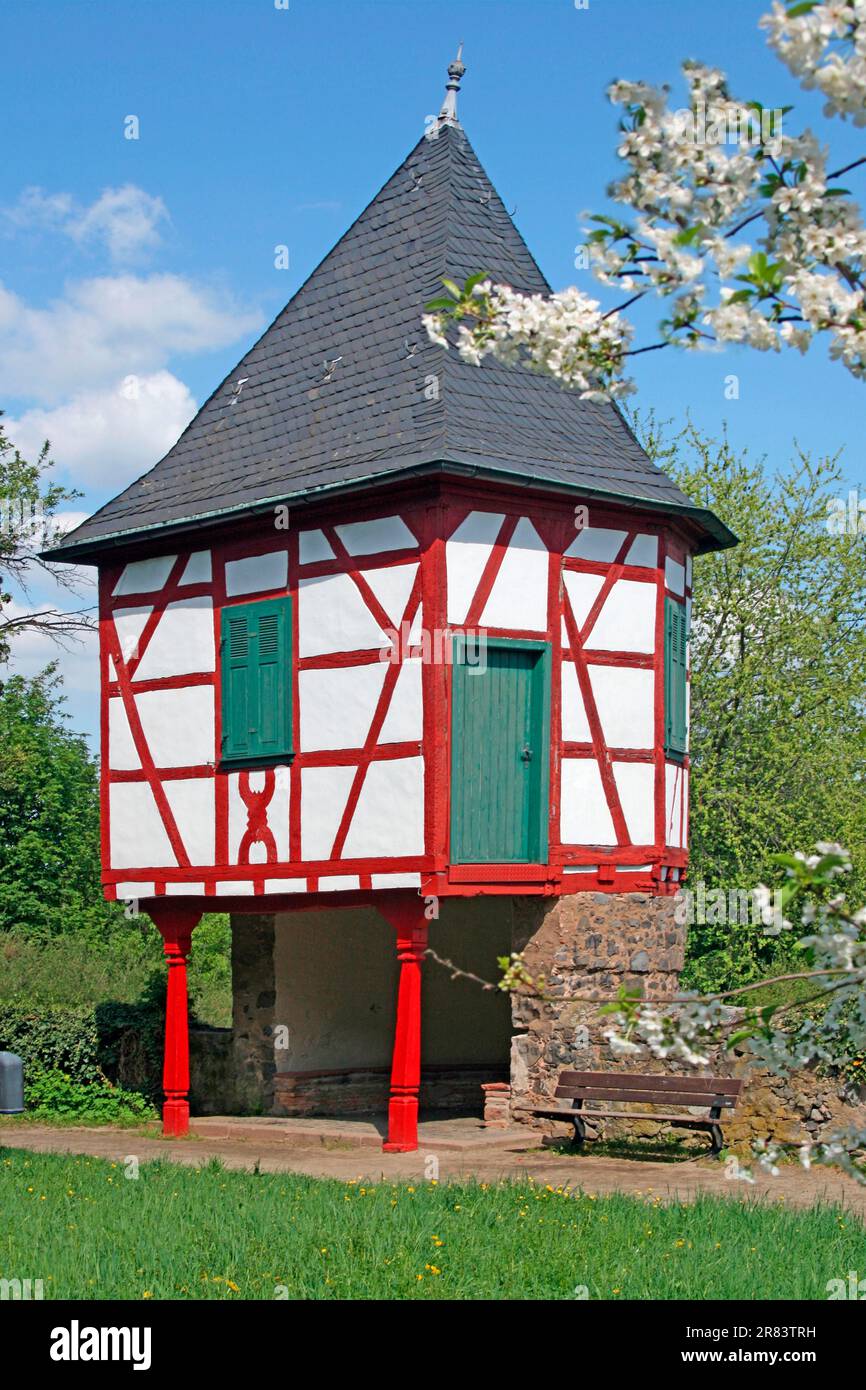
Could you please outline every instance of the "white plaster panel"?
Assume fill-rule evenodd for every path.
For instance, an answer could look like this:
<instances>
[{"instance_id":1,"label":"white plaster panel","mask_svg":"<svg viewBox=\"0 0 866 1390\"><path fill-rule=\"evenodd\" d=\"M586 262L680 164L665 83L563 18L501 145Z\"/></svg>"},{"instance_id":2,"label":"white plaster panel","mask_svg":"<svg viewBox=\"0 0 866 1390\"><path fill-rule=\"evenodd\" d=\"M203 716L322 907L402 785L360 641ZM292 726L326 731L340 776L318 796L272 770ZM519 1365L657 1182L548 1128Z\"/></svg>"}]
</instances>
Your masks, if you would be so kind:
<instances>
[{"instance_id":1,"label":"white plaster panel","mask_svg":"<svg viewBox=\"0 0 866 1390\"><path fill-rule=\"evenodd\" d=\"M561 704L562 734L562 741L584 743L591 741L591 732L586 713L582 694L573 662L565 658L562 660L561 673L562 700Z\"/></svg>"},{"instance_id":2,"label":"white plaster panel","mask_svg":"<svg viewBox=\"0 0 866 1390\"><path fill-rule=\"evenodd\" d=\"M463 623L504 518L503 514L475 511L470 513L458 527L446 544L447 614L448 622Z\"/></svg>"},{"instance_id":3,"label":"white plaster panel","mask_svg":"<svg viewBox=\"0 0 866 1390\"><path fill-rule=\"evenodd\" d=\"M227 596L235 596L251 593L282 589L286 588L288 580L288 554L285 548L228 562L225 567L226 585Z\"/></svg>"},{"instance_id":4,"label":"white plaster panel","mask_svg":"<svg viewBox=\"0 0 866 1390\"><path fill-rule=\"evenodd\" d=\"M566 556L594 562L609 563L614 561L628 532L621 530L617 530L591 526L586 526L581 530L565 552Z\"/></svg>"},{"instance_id":5,"label":"white plaster panel","mask_svg":"<svg viewBox=\"0 0 866 1390\"><path fill-rule=\"evenodd\" d=\"M150 593L160 590L164 585L176 560L177 555L165 555L129 563L124 568L113 590L115 596Z\"/></svg>"},{"instance_id":6,"label":"white plaster panel","mask_svg":"<svg viewBox=\"0 0 866 1390\"><path fill-rule=\"evenodd\" d=\"M263 885L265 893L305 893L307 889L307 878L286 878L284 879L265 879Z\"/></svg>"},{"instance_id":7,"label":"white plaster panel","mask_svg":"<svg viewBox=\"0 0 866 1390\"><path fill-rule=\"evenodd\" d=\"M132 882L119 882L114 886L118 901L136 900L135 899L155 896L155 884L151 882L144 882L134 881Z\"/></svg>"},{"instance_id":8,"label":"white plaster panel","mask_svg":"<svg viewBox=\"0 0 866 1390\"><path fill-rule=\"evenodd\" d=\"M648 749L654 746L654 701L655 675L653 670L591 665L588 670L606 744L610 747Z\"/></svg>"},{"instance_id":9,"label":"white plaster panel","mask_svg":"<svg viewBox=\"0 0 866 1390\"><path fill-rule=\"evenodd\" d=\"M564 866L563 873L567 875L574 874L594 874L598 872L599 865L579 865L575 866Z\"/></svg>"},{"instance_id":10,"label":"white plaster panel","mask_svg":"<svg viewBox=\"0 0 866 1390\"><path fill-rule=\"evenodd\" d=\"M399 629L418 569L418 563L411 563L361 571L365 580L388 615L395 630Z\"/></svg>"},{"instance_id":11,"label":"white plaster panel","mask_svg":"<svg viewBox=\"0 0 866 1390\"><path fill-rule=\"evenodd\" d=\"M358 748L364 745L388 668L388 662L377 661L359 666L303 669L299 673L300 739L302 752L327 749Z\"/></svg>"},{"instance_id":12,"label":"white plaster panel","mask_svg":"<svg viewBox=\"0 0 866 1390\"><path fill-rule=\"evenodd\" d=\"M630 840L635 845L653 844L655 840L654 827L654 799L655 769L654 764L613 762L612 766Z\"/></svg>"},{"instance_id":13,"label":"white plaster panel","mask_svg":"<svg viewBox=\"0 0 866 1390\"><path fill-rule=\"evenodd\" d=\"M220 896L253 896L255 889L255 884L250 880L229 880L227 881L217 881L216 886L216 894Z\"/></svg>"},{"instance_id":14,"label":"white plaster panel","mask_svg":"<svg viewBox=\"0 0 866 1390\"><path fill-rule=\"evenodd\" d=\"M402 856L424 853L424 765L421 757L372 762L368 768L343 851L344 858Z\"/></svg>"},{"instance_id":15,"label":"white plaster panel","mask_svg":"<svg viewBox=\"0 0 866 1390\"><path fill-rule=\"evenodd\" d=\"M683 822L681 838L681 848L687 848L689 843L690 786L690 770L683 768L683 789L682 793L683 803Z\"/></svg>"},{"instance_id":16,"label":"white plaster panel","mask_svg":"<svg viewBox=\"0 0 866 1390\"><path fill-rule=\"evenodd\" d=\"M525 516L519 520L506 551L481 617L481 625L485 626L544 632L547 628L549 554L546 547L531 522Z\"/></svg>"},{"instance_id":17,"label":"white plaster panel","mask_svg":"<svg viewBox=\"0 0 866 1390\"><path fill-rule=\"evenodd\" d=\"M577 628L581 629L604 582L603 576L564 570L563 575L565 588ZM568 641L564 623L563 623L564 640Z\"/></svg>"},{"instance_id":18,"label":"white plaster panel","mask_svg":"<svg viewBox=\"0 0 866 1390\"><path fill-rule=\"evenodd\" d=\"M395 685L391 700L378 740L380 744L422 740L423 730L422 664L419 658L407 658L403 663Z\"/></svg>"},{"instance_id":19,"label":"white plaster panel","mask_svg":"<svg viewBox=\"0 0 866 1390\"><path fill-rule=\"evenodd\" d=\"M179 581L180 585L203 583L211 582L212 576L211 550L202 550L191 554Z\"/></svg>"},{"instance_id":20,"label":"white plaster panel","mask_svg":"<svg viewBox=\"0 0 866 1390\"><path fill-rule=\"evenodd\" d=\"M109 745L108 756L108 765L111 770L121 771L140 768L140 760L133 741L123 702L119 697L113 697L108 700Z\"/></svg>"},{"instance_id":21,"label":"white plaster panel","mask_svg":"<svg viewBox=\"0 0 866 1390\"><path fill-rule=\"evenodd\" d=\"M620 579L613 586L592 629L587 636L586 645L589 649L630 651L650 653L654 650L655 630L655 613L657 589L655 583L624 579Z\"/></svg>"},{"instance_id":22,"label":"white plaster panel","mask_svg":"<svg viewBox=\"0 0 866 1390\"><path fill-rule=\"evenodd\" d=\"M387 646L387 638L369 610L350 576L345 573L300 580L298 600L299 652L301 657L322 655L337 651L365 650Z\"/></svg>"},{"instance_id":23,"label":"white plaster panel","mask_svg":"<svg viewBox=\"0 0 866 1390\"><path fill-rule=\"evenodd\" d=\"M350 555L374 554L380 552L417 547L417 540L401 517L395 515L362 522L348 523L336 527L337 533Z\"/></svg>"},{"instance_id":24,"label":"white plaster panel","mask_svg":"<svg viewBox=\"0 0 866 1390\"><path fill-rule=\"evenodd\" d=\"M299 537L299 563L306 564L335 559L333 547L319 528L300 532Z\"/></svg>"},{"instance_id":25,"label":"white plaster panel","mask_svg":"<svg viewBox=\"0 0 866 1390\"><path fill-rule=\"evenodd\" d=\"M584 844L611 845L617 842L597 763L594 759L563 758L561 769L561 839L564 844Z\"/></svg>"},{"instance_id":26,"label":"white plaster panel","mask_svg":"<svg viewBox=\"0 0 866 1390\"><path fill-rule=\"evenodd\" d=\"M343 891L356 890L361 886L357 875L332 875L319 877L317 887L319 891Z\"/></svg>"},{"instance_id":27,"label":"white plaster panel","mask_svg":"<svg viewBox=\"0 0 866 1390\"><path fill-rule=\"evenodd\" d=\"M656 568L658 563L658 537L648 534L639 534L635 538L626 556L626 564L650 568Z\"/></svg>"},{"instance_id":28,"label":"white plaster panel","mask_svg":"<svg viewBox=\"0 0 866 1390\"><path fill-rule=\"evenodd\" d=\"M166 896L203 896L205 893L205 886L204 882L166 882L165 887Z\"/></svg>"},{"instance_id":29,"label":"white plaster panel","mask_svg":"<svg viewBox=\"0 0 866 1390\"><path fill-rule=\"evenodd\" d=\"M371 885L373 889L386 889L412 887L420 887L420 873L397 873L389 874L371 874Z\"/></svg>"},{"instance_id":30,"label":"white plaster panel","mask_svg":"<svg viewBox=\"0 0 866 1390\"><path fill-rule=\"evenodd\" d=\"M212 686L192 686L146 692L136 695L136 705L146 741L156 766L165 768L213 762L215 756L214 735L214 692Z\"/></svg>"},{"instance_id":31,"label":"white plaster panel","mask_svg":"<svg viewBox=\"0 0 866 1390\"><path fill-rule=\"evenodd\" d=\"M693 560L691 554L686 557L685 568L685 583L687 588L692 589Z\"/></svg>"},{"instance_id":32,"label":"white plaster panel","mask_svg":"<svg viewBox=\"0 0 866 1390\"><path fill-rule=\"evenodd\" d=\"M211 865L215 859L215 823L214 778L186 778L174 780L164 780L162 785L176 822L179 834L192 864Z\"/></svg>"},{"instance_id":33,"label":"white plaster panel","mask_svg":"<svg viewBox=\"0 0 866 1390\"><path fill-rule=\"evenodd\" d=\"M665 772L665 841L667 845L678 848L682 847L682 837L680 831L680 816L683 787L684 770L680 764L666 763Z\"/></svg>"},{"instance_id":34,"label":"white plaster panel","mask_svg":"<svg viewBox=\"0 0 866 1390\"><path fill-rule=\"evenodd\" d=\"M668 555L665 560L665 580L666 586L673 594L683 595L685 590L685 569L683 565Z\"/></svg>"},{"instance_id":35,"label":"white plaster panel","mask_svg":"<svg viewBox=\"0 0 866 1390\"><path fill-rule=\"evenodd\" d=\"M158 867L176 866L177 862L149 785L143 782L110 783L109 798L110 861L112 869L133 868L137 866Z\"/></svg>"},{"instance_id":36,"label":"white plaster panel","mask_svg":"<svg viewBox=\"0 0 866 1390\"><path fill-rule=\"evenodd\" d=\"M306 860L329 860L356 768L349 766L303 768L301 775L301 823L302 857Z\"/></svg>"},{"instance_id":37,"label":"white plaster panel","mask_svg":"<svg viewBox=\"0 0 866 1390\"><path fill-rule=\"evenodd\" d=\"M212 672L215 667L215 643L212 599L208 596L197 596L168 604L161 616L135 674L136 681L191 673Z\"/></svg>"},{"instance_id":38,"label":"white plaster panel","mask_svg":"<svg viewBox=\"0 0 866 1390\"><path fill-rule=\"evenodd\" d=\"M123 660L128 662L131 658L137 654L138 643L144 627L152 611L151 605L127 609L117 609L114 614L114 621Z\"/></svg>"},{"instance_id":39,"label":"white plaster panel","mask_svg":"<svg viewBox=\"0 0 866 1390\"><path fill-rule=\"evenodd\" d=\"M290 783L287 765L276 766L275 786L267 807L267 825L273 835L278 859L285 862L289 857L289 791ZM240 844L248 825L249 809L240 796L240 773L231 773L228 778L228 845L229 863L238 863ZM263 790L265 783L265 772L261 769L253 769L248 773L250 792ZM250 863L266 863L266 848L263 842L255 842L250 848Z\"/></svg>"}]
</instances>

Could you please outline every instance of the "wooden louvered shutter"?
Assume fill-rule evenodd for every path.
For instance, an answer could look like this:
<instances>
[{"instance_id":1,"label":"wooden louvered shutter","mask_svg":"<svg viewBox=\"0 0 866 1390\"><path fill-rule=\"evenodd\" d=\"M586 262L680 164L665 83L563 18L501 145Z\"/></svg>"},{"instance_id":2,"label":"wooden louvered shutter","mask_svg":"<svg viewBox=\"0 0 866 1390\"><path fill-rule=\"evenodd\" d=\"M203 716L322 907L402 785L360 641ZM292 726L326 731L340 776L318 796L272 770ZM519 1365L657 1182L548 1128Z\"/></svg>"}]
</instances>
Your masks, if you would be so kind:
<instances>
[{"instance_id":1,"label":"wooden louvered shutter","mask_svg":"<svg viewBox=\"0 0 866 1390\"><path fill-rule=\"evenodd\" d=\"M221 627L222 673L222 760L267 763L286 757L291 750L291 599L284 597L228 607L223 610Z\"/></svg>"},{"instance_id":2,"label":"wooden louvered shutter","mask_svg":"<svg viewBox=\"0 0 866 1390\"><path fill-rule=\"evenodd\" d=\"M665 707L665 750L666 754L683 755L687 752L687 621L685 605L668 597L665 601L665 636L664 659Z\"/></svg>"}]
</instances>

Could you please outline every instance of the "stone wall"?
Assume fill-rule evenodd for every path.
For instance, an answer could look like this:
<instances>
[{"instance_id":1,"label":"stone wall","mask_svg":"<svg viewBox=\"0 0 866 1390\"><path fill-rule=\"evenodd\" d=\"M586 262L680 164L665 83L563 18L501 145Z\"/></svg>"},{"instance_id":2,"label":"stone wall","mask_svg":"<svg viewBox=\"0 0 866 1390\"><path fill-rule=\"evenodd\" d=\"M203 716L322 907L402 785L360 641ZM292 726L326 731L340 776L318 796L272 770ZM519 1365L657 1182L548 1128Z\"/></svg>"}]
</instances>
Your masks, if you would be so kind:
<instances>
[{"instance_id":1,"label":"stone wall","mask_svg":"<svg viewBox=\"0 0 866 1390\"><path fill-rule=\"evenodd\" d=\"M545 993L554 999L542 1003L530 996L512 995L513 1035L511 1053L512 1104L516 1111L553 1094L559 1071L566 1067L581 1070L612 1070L614 1064L602 1034L597 1005L614 994L621 984L639 984L648 995L674 994L684 961L685 927L675 922L675 899L644 894L577 893L552 899L527 897L514 899L513 950L522 952L530 975L545 975ZM592 1002L574 1002L574 996L590 997Z\"/></svg>"},{"instance_id":2,"label":"stone wall","mask_svg":"<svg viewBox=\"0 0 866 1390\"><path fill-rule=\"evenodd\" d=\"M279 914L233 914L232 919L233 1026L228 1079L219 1075L224 1039L203 1040L192 1066L197 1113L277 1114L281 1115L363 1113L386 1110L395 1026L398 971L395 930L374 907L325 907ZM422 971L422 1108L483 1113L483 1084L507 1079L511 1030L508 997L497 991L485 991L430 960ZM512 904L511 898L452 899L441 904L441 918L430 924L430 944L442 958L492 981L498 977L497 959L511 950Z\"/></svg>"},{"instance_id":3,"label":"stone wall","mask_svg":"<svg viewBox=\"0 0 866 1390\"><path fill-rule=\"evenodd\" d=\"M271 1112L274 1099L274 1075L276 1070L273 1031L276 995L274 975L274 949L275 915L256 913L252 914L233 914L231 918L232 936L233 1024L232 1052L234 1077L234 1109L239 1113L265 1114Z\"/></svg>"},{"instance_id":4,"label":"stone wall","mask_svg":"<svg viewBox=\"0 0 866 1390\"><path fill-rule=\"evenodd\" d=\"M194 1115L224 1115L233 1113L238 1107L236 1094L233 1037L232 1030L228 1028L205 1027L192 1025L189 1036L190 1066L190 1106Z\"/></svg>"},{"instance_id":5,"label":"stone wall","mask_svg":"<svg viewBox=\"0 0 866 1390\"><path fill-rule=\"evenodd\" d=\"M315 1115L335 1116L357 1114L382 1114L387 1110L390 1090L390 1068L362 1070L321 1071L302 1073L277 1073L275 1079L275 1114L292 1116ZM419 1099L421 1111L426 1114L474 1111L481 1117L483 1102L483 1085L492 1081L503 1081L507 1075L507 1067L462 1065L422 1065Z\"/></svg>"},{"instance_id":6,"label":"stone wall","mask_svg":"<svg viewBox=\"0 0 866 1390\"><path fill-rule=\"evenodd\" d=\"M553 1096L558 1073L563 1069L696 1074L684 1063L661 1062L645 1055L633 1061L614 1058L603 1036L605 1020L598 1017L598 1004L614 995L621 984L640 985L649 997L674 995L684 960L686 929L675 921L675 900L643 894L581 893L552 900L515 898L513 950L523 952L529 974L546 976L545 993L554 999L542 1003L530 996L512 995L512 1013L511 1118L564 1137L572 1127L530 1117L528 1108ZM756 1139L789 1143L819 1140L837 1128L864 1123L864 1092L853 1105L840 1081L809 1068L783 1078L749 1065L743 1048L732 1056L718 1048L703 1073L744 1078L736 1110L722 1122L727 1146L745 1153ZM641 1135L654 1138L665 1126L626 1120L605 1122L605 1136ZM706 1148L708 1139L700 1132L693 1136L696 1146ZM676 1136L689 1142L689 1131L672 1130ZM574 1002L577 995L599 1002Z\"/></svg>"}]
</instances>

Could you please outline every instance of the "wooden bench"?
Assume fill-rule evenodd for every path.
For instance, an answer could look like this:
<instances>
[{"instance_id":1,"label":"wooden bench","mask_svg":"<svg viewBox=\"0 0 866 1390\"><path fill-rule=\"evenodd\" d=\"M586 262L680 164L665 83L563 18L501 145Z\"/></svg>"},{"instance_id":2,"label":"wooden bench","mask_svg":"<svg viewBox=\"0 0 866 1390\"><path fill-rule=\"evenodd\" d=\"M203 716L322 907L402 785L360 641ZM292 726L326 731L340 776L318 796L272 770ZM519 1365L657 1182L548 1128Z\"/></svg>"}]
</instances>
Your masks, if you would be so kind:
<instances>
[{"instance_id":1,"label":"wooden bench","mask_svg":"<svg viewBox=\"0 0 866 1390\"><path fill-rule=\"evenodd\" d=\"M580 1149L587 1138L596 1139L598 1135L587 1132L587 1122L603 1118L649 1120L680 1127L705 1130L712 1135L712 1154L717 1155L723 1147L721 1123L722 1111L734 1108L742 1085L741 1080L708 1076L686 1077L619 1072L609 1073L564 1071L559 1076L553 1100L561 1103L531 1109L529 1113L542 1117L567 1121L574 1126L573 1147ZM680 1108L680 1113L584 1108L584 1103L611 1102L646 1104ZM707 1108L706 1117L681 1113L684 1108Z\"/></svg>"}]
</instances>

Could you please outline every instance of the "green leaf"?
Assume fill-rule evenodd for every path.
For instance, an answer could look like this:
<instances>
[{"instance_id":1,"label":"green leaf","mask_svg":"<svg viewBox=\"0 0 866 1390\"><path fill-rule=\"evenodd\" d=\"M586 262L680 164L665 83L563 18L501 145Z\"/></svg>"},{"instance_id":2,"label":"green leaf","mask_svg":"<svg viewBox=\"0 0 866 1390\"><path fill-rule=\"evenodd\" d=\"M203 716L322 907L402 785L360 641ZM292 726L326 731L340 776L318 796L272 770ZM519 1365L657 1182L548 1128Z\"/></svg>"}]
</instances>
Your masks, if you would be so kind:
<instances>
[{"instance_id":1,"label":"green leaf","mask_svg":"<svg viewBox=\"0 0 866 1390\"><path fill-rule=\"evenodd\" d=\"M674 240L674 245L686 246L692 244L705 232L706 228L704 223L699 223L678 233Z\"/></svg>"}]
</instances>

